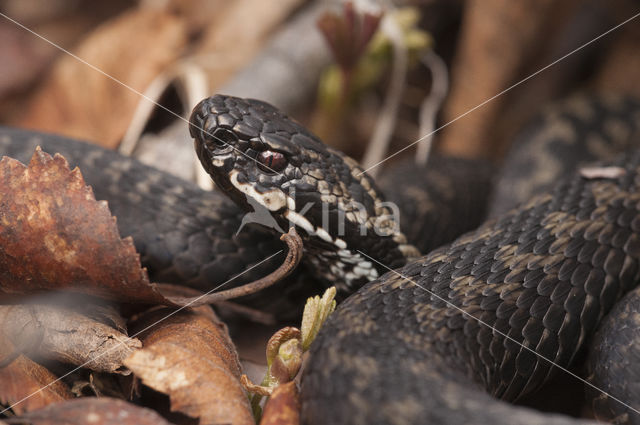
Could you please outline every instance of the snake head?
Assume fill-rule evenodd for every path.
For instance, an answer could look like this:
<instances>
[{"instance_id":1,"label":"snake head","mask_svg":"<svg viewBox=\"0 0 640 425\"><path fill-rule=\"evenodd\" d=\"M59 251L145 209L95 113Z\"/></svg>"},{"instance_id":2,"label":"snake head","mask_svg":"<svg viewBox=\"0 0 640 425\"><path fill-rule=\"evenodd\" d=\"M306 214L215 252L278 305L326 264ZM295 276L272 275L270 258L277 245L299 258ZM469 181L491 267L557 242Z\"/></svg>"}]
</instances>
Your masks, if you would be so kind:
<instances>
[{"instance_id":1,"label":"snake head","mask_svg":"<svg viewBox=\"0 0 640 425\"><path fill-rule=\"evenodd\" d=\"M285 211L295 208L289 196L289 189L293 187L292 182L301 176L299 170L301 163L300 148L287 139L299 129L291 125L284 115L271 105L257 100L243 99L220 95L216 95L202 101L195 107L190 120L190 131L195 140L195 148L202 165L219 187L247 211L254 209L254 201L263 206L281 223Z\"/></svg>"},{"instance_id":2,"label":"snake head","mask_svg":"<svg viewBox=\"0 0 640 425\"><path fill-rule=\"evenodd\" d=\"M359 254L354 254L359 250L370 250L372 246L383 251L387 264L404 260L404 254L397 247L407 242L398 229L397 222L392 222L393 212L384 202L371 178L365 174L355 161L323 144L316 136L273 106L261 101L216 95L202 101L194 108L190 120L190 130L200 162L220 189L247 211L256 213L263 225L265 216L275 221L283 230L294 224L305 241L305 248L316 253L313 257L320 263L325 262L321 257L338 257L342 260L351 262L358 276L370 280L378 276L376 269ZM334 277L347 272L336 270L330 273ZM259 214L255 207L264 207Z\"/></svg>"}]
</instances>

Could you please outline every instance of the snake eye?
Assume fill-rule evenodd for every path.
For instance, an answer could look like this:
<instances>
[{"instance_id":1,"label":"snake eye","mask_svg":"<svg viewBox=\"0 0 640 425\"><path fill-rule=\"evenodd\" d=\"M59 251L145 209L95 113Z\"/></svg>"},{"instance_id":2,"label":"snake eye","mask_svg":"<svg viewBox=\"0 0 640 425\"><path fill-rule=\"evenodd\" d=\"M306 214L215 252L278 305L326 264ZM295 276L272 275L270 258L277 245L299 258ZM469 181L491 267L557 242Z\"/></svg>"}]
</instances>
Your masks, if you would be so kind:
<instances>
[{"instance_id":1,"label":"snake eye","mask_svg":"<svg viewBox=\"0 0 640 425\"><path fill-rule=\"evenodd\" d=\"M257 157L258 165L261 170L267 172L279 172L283 170L287 165L287 160L285 156L281 153L267 150L261 152Z\"/></svg>"},{"instance_id":2,"label":"snake eye","mask_svg":"<svg viewBox=\"0 0 640 425\"><path fill-rule=\"evenodd\" d=\"M209 141L213 142L216 146L220 148L220 147L233 146L234 143L238 142L238 138L235 133L229 130L222 128L217 128L208 138Z\"/></svg>"}]
</instances>

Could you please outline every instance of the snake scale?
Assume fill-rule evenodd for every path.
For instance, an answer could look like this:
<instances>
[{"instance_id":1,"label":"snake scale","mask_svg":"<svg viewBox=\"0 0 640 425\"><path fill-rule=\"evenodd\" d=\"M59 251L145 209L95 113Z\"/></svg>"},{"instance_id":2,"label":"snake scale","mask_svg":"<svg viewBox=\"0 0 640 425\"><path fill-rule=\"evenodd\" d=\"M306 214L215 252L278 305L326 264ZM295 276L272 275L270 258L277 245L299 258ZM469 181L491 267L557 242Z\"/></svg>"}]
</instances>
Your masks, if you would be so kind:
<instances>
[{"instance_id":1,"label":"snake scale","mask_svg":"<svg viewBox=\"0 0 640 425\"><path fill-rule=\"evenodd\" d=\"M108 151L53 136L9 129L0 129L0 153L26 161L38 143L48 152L62 152L72 164L80 166L99 199L107 199L123 235L131 235L154 279L179 281L201 289L241 271L282 247L269 232L255 225L234 236L244 211L253 209L258 201L282 227L294 222L306 243L302 281L337 285L345 295L356 290L331 317L312 348L311 359L302 379L303 415L305 423L527 423L578 423L573 419L509 405L489 395L511 401L537 388L554 372L549 364L530 350L566 367L586 345L602 317L640 278L640 174L640 153L634 152L614 163L616 173L588 178L575 173L549 191L421 258L402 232L387 221L390 212L373 181L352 160L320 143L311 133L266 103L217 95L202 102L193 110L191 131L203 166L237 206L219 193L205 193L180 180ZM277 264L277 259L249 272L241 281L259 276ZM640 110L637 104L617 105L612 115L620 123L621 110ZM587 120L580 114L569 114L558 121ZM613 128L608 124L593 134L607 134ZM602 338L616 338L601 330L602 345L611 346ZM325 206L321 209L304 209L308 204ZM631 305L627 302L614 307L623 310ZM478 220L487 205L478 206ZM417 208L414 217L425 216ZM450 191L454 183L441 186Z\"/></svg>"}]
</instances>

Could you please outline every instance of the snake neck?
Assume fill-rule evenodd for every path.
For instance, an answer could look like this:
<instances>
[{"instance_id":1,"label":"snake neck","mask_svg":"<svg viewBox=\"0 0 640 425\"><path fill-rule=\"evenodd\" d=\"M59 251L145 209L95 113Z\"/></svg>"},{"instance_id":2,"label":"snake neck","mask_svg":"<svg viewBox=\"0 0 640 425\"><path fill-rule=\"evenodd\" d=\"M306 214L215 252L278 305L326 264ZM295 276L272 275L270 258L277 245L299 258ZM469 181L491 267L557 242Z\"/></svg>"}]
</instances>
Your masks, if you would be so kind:
<instances>
[{"instance_id":1,"label":"snake neck","mask_svg":"<svg viewBox=\"0 0 640 425\"><path fill-rule=\"evenodd\" d=\"M347 294L376 278L390 267L399 267L419 254L399 229L399 208L385 201L373 181L354 160L324 145L316 136L272 106L260 101L216 95L203 101L195 107L190 119L191 133L195 141L195 147L202 165L221 189L248 213L249 220L281 232L294 225L305 242L305 262L321 280Z\"/></svg>"},{"instance_id":2,"label":"snake neck","mask_svg":"<svg viewBox=\"0 0 640 425\"><path fill-rule=\"evenodd\" d=\"M328 148L335 156L340 158L350 171L350 181L348 185L342 182L336 183L348 196L341 197L336 201L336 196L323 188L317 202L317 195L297 194L294 211L285 211L284 217L306 235L307 261L323 280L337 287L343 294L350 294L366 283L375 279L392 268L400 267L420 255L417 249L407 242L407 238L400 230L399 210L395 204L386 202L378 189L355 161L341 153ZM351 197L361 200L347 199Z\"/></svg>"}]
</instances>

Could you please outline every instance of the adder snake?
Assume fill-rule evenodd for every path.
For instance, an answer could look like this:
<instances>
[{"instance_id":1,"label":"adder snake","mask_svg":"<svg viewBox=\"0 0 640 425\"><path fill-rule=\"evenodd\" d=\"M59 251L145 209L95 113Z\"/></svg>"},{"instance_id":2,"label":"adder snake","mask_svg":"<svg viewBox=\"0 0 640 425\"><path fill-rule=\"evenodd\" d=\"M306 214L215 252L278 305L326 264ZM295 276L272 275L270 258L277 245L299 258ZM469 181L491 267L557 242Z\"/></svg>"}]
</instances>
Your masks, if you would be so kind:
<instances>
[{"instance_id":1,"label":"adder snake","mask_svg":"<svg viewBox=\"0 0 640 425\"><path fill-rule=\"evenodd\" d=\"M283 228L289 222L297 226L304 237L307 261L319 276L346 291L358 288L362 282L378 276L345 301L330 319L311 349L310 361L302 380L303 416L306 423L566 423L571 420L558 416L545 416L499 402L481 390L483 386L493 396L511 401L538 388L552 374L553 366L569 367L606 313L623 294L637 285L640 273L640 151L633 152L589 179L577 174L557 184L555 188L421 258L411 261L416 252L402 233L387 222L390 212L375 186L354 161L324 145L320 141L267 103L215 95L196 106L191 117L191 131L200 161L220 188L239 204L248 208L248 196L264 207ZM324 215L318 207L302 214L306 205L323 205ZM390 271L404 261L409 261L404 267Z\"/></svg>"},{"instance_id":2,"label":"adder snake","mask_svg":"<svg viewBox=\"0 0 640 425\"><path fill-rule=\"evenodd\" d=\"M0 130L0 153L26 161L37 143L46 151L59 151L80 168L99 199L107 199L123 234L132 236L155 280L172 280L198 287L227 279L280 248L271 233L254 225L234 237L243 210L250 210L249 198L263 206L283 228L294 223L305 241L304 271L352 295L334 313L314 344L303 379L303 416L306 423L468 423L491 424L576 423L573 419L512 406L488 395L511 401L538 388L553 373L549 361L566 368L585 347L604 315L625 292L633 288L640 277L640 153L634 152L614 163L620 173L607 177L586 178L576 173L551 190L423 257L387 219L390 212L374 182L352 160L322 144L315 136L266 103L217 95L198 104L191 117L191 130L201 162L220 187L239 207L217 192L205 193L180 180L110 152L62 138L8 129ZM243 277L244 282L264 273L277 264L277 259ZM638 104L617 105L623 110L633 109L637 119ZM306 205L323 205L325 210L312 208L302 211ZM486 206L478 204L477 220Z\"/></svg>"}]
</instances>

